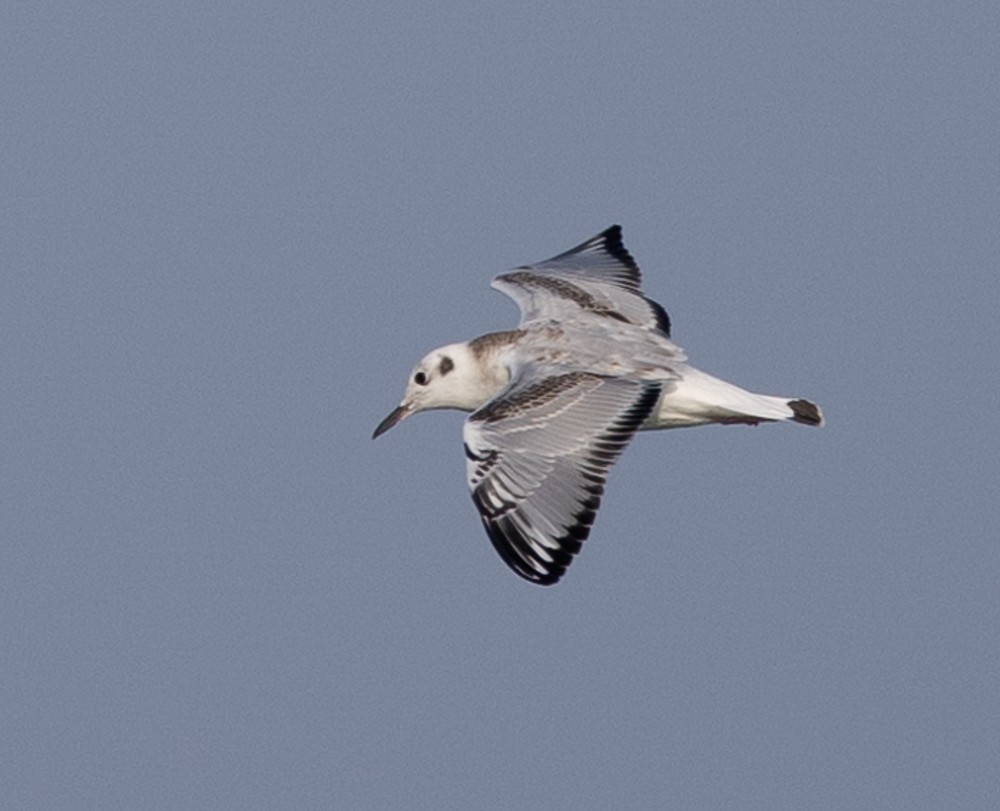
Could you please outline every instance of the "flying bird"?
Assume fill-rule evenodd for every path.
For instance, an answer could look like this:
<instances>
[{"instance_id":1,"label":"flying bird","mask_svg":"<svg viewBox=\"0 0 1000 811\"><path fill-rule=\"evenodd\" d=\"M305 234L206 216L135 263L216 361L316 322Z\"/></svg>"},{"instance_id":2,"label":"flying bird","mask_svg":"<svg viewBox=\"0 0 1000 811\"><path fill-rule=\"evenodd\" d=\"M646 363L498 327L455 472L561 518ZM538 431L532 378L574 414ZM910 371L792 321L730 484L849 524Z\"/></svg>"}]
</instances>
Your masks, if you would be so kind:
<instances>
[{"instance_id":1,"label":"flying bird","mask_svg":"<svg viewBox=\"0 0 1000 811\"><path fill-rule=\"evenodd\" d=\"M374 439L418 411L447 408L471 412L464 422L463 436L469 488L489 538L503 561L520 576L539 585L552 585L560 579L590 533L610 470L636 432L711 424L748 424L786 420L819 427L824 422L819 407L807 400L756 394L688 366L684 351L671 340L671 321L662 306L642 294L640 269L623 244L621 226L615 225L559 256L496 276L491 286L511 297L522 311L518 328L443 346L427 354L411 372L402 402L374 429Z\"/></svg>"}]
</instances>

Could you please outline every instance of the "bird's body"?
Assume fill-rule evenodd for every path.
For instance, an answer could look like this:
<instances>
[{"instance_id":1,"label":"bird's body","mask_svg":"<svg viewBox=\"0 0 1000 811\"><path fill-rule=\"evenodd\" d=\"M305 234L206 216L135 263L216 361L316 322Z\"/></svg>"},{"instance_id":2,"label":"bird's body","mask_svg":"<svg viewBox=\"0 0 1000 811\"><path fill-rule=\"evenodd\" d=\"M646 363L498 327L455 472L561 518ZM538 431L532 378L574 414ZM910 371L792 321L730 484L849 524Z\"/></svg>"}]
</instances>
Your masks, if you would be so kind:
<instances>
[{"instance_id":1,"label":"bird's body","mask_svg":"<svg viewBox=\"0 0 1000 811\"><path fill-rule=\"evenodd\" d=\"M524 361L522 356L527 353L540 368L587 372L613 377L659 382L662 390L656 405L639 430L657 430L713 424L757 424L764 421L792 420L817 425L819 417L801 413L788 403L803 404L807 401L756 394L703 372L687 364L682 351L668 339L657 336L656 343L630 340L626 330L607 331L601 345L611 346L603 352L596 351L587 341L593 336L588 330L551 324L534 326L530 329L486 334L469 342L442 347L439 351L454 359L468 352L467 362L456 363L458 374L455 380L462 392L454 401L435 407L474 411L498 395L510 383L511 371Z\"/></svg>"},{"instance_id":2,"label":"bird's body","mask_svg":"<svg viewBox=\"0 0 1000 811\"><path fill-rule=\"evenodd\" d=\"M464 430L469 483L489 536L505 561L521 576L540 584L556 583L590 531L608 471L636 431L711 424L748 424L786 420L819 426L823 421L818 407L807 401L753 393L688 366L685 354L670 338L670 320L661 306L641 295L639 269L622 244L620 227L616 226L558 257L500 275L492 285L513 298L522 310L522 322L516 330L489 334L431 351L413 371L403 402L376 428L376 437L415 411L446 407L471 412Z\"/></svg>"}]
</instances>

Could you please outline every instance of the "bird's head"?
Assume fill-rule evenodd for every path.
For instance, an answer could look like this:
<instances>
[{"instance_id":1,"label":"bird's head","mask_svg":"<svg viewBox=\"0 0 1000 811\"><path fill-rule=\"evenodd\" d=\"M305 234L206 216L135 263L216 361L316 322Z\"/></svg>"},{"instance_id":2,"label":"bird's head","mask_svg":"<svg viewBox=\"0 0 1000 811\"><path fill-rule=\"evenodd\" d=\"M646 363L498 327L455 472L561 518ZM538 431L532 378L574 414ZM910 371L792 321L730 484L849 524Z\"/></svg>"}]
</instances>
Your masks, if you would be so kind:
<instances>
[{"instance_id":1,"label":"bird's head","mask_svg":"<svg viewBox=\"0 0 1000 811\"><path fill-rule=\"evenodd\" d=\"M483 390L482 377L474 354L466 343L457 343L438 348L426 355L414 368L410 374L402 401L375 429L373 439L378 437L412 414L425 410L450 408L468 411L475 410L493 395Z\"/></svg>"}]
</instances>

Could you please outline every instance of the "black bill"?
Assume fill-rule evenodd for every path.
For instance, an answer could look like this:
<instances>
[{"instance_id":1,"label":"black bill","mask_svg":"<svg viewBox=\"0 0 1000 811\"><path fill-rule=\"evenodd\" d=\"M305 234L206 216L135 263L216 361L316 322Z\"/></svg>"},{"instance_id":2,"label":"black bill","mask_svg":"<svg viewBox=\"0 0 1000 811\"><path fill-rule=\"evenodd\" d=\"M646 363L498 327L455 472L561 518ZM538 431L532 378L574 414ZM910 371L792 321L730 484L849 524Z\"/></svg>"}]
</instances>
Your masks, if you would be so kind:
<instances>
[{"instance_id":1,"label":"black bill","mask_svg":"<svg viewBox=\"0 0 1000 811\"><path fill-rule=\"evenodd\" d=\"M393 427L401 421L410 413L410 409L405 405L401 405L396 408L378 425L373 434L372 438L375 439Z\"/></svg>"}]
</instances>

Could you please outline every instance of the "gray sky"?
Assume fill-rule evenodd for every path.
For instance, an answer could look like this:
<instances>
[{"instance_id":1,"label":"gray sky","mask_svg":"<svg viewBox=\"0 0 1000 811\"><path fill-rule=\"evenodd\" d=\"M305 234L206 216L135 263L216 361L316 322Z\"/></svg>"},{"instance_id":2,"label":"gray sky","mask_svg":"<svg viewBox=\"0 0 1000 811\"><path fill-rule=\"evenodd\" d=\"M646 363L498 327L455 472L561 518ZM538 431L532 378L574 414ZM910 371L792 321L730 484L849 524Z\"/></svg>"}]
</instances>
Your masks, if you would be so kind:
<instances>
[{"instance_id":1,"label":"gray sky","mask_svg":"<svg viewBox=\"0 0 1000 811\"><path fill-rule=\"evenodd\" d=\"M37 3L9 4L0 27L2 439L0 458L0 789L4 807L30 809L410 808L991 809L1000 806L1000 433L997 429L1000 266L1000 8L994 3L500 3ZM823 405L829 426L718 427L640 435L615 470L591 539L558 587L535 588L511 574L491 548L466 491L460 413L421 414L372 444L371 429L399 401L410 366L431 347L516 324L517 308L487 286L495 273L566 249L616 221L695 366L762 392L808 397Z\"/></svg>"}]
</instances>

